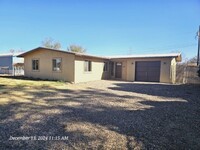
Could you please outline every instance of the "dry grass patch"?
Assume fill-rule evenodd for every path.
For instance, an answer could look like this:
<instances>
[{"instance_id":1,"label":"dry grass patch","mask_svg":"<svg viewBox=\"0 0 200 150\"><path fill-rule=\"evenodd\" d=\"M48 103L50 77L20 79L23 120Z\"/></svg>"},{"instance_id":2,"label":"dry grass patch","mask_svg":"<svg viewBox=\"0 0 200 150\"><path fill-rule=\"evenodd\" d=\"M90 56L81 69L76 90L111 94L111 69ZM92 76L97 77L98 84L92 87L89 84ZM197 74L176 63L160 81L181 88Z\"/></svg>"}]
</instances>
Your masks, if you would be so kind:
<instances>
[{"instance_id":1,"label":"dry grass patch","mask_svg":"<svg viewBox=\"0 0 200 150\"><path fill-rule=\"evenodd\" d=\"M76 84L75 85L61 82L51 81L38 81L0 78L0 149L200 149L200 131L199 127L200 121L200 105L199 101L200 97L199 93L200 87L191 85L179 85L161 84L153 83L149 84L145 83L137 83L117 81L99 81ZM22 135L31 136L35 135L40 136L67 136L70 138L66 141L8 141L9 136L24 136Z\"/></svg>"}]
</instances>

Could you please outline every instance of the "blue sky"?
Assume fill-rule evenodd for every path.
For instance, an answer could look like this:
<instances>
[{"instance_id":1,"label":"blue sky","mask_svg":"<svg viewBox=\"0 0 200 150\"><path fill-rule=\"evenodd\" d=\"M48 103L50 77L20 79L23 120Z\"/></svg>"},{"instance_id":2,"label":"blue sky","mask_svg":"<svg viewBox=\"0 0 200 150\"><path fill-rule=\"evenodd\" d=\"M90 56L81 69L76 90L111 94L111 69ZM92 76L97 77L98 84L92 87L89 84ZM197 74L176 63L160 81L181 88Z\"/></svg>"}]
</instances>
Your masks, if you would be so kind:
<instances>
[{"instance_id":1,"label":"blue sky","mask_svg":"<svg viewBox=\"0 0 200 150\"><path fill-rule=\"evenodd\" d=\"M66 49L71 44L77 44L86 48L88 54L103 55L118 55L137 54L160 53L166 53L180 51L182 52L184 56L189 58L195 56L197 52L197 40L195 40L195 35L200 24L200 0L150 0L152 1L144 0L100 0L96 1L92 0L0 0L0 53L5 53L12 49L18 50L21 49L25 51L32 49L41 45L41 41L48 37L50 37L62 44L62 49Z\"/></svg>"}]
</instances>

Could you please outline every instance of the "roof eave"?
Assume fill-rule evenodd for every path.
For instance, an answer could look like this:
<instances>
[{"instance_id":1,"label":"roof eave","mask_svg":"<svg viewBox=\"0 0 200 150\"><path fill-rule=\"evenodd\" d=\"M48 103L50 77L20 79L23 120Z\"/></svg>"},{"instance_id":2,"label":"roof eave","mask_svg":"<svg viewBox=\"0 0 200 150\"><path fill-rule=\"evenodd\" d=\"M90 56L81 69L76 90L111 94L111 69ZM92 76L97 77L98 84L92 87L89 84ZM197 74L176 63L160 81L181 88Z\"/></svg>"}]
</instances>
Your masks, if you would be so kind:
<instances>
[{"instance_id":1,"label":"roof eave","mask_svg":"<svg viewBox=\"0 0 200 150\"><path fill-rule=\"evenodd\" d=\"M79 53L75 53L75 56L86 57L96 58L101 59L110 59L107 57L96 56L84 54Z\"/></svg>"},{"instance_id":2,"label":"roof eave","mask_svg":"<svg viewBox=\"0 0 200 150\"><path fill-rule=\"evenodd\" d=\"M156 58L175 58L177 62L181 62L182 60L181 53L180 55L174 56L163 56L155 57L157 56L152 57L154 56L150 57L151 56L147 57L110 57L111 60L120 59L140 59L153 58L151 59Z\"/></svg>"},{"instance_id":3,"label":"roof eave","mask_svg":"<svg viewBox=\"0 0 200 150\"><path fill-rule=\"evenodd\" d=\"M144 58L172 58L177 56L147 56L147 57L110 57L110 59L140 59L141 58L141 59L144 59ZM178 56L177 57L178 57Z\"/></svg>"},{"instance_id":4,"label":"roof eave","mask_svg":"<svg viewBox=\"0 0 200 150\"><path fill-rule=\"evenodd\" d=\"M35 48L26 52L23 53L19 55L16 56L19 57L23 57L28 54L36 50L43 49L54 51L66 53L71 54L76 54L72 52L65 51L54 49L43 47L38 47L36 48Z\"/></svg>"},{"instance_id":5,"label":"roof eave","mask_svg":"<svg viewBox=\"0 0 200 150\"><path fill-rule=\"evenodd\" d=\"M16 56L19 57L23 57L28 54L29 54L34 51L36 50L43 49L55 51L65 53L72 54L76 56L85 57L89 57L101 59L108 59L110 58L97 56L90 55L79 53L65 51L52 49L51 48L39 47L38 47L36 48L26 52Z\"/></svg>"}]
</instances>

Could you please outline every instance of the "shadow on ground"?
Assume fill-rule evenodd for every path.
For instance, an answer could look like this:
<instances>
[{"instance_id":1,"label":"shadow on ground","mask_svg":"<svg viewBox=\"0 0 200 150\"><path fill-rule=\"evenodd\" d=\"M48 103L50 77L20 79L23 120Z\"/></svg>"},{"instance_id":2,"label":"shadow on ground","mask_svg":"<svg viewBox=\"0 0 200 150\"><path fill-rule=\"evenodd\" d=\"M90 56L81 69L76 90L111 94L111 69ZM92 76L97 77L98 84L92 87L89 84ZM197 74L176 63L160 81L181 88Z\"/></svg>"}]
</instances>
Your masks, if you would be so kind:
<instances>
[{"instance_id":1,"label":"shadow on ground","mask_svg":"<svg viewBox=\"0 0 200 150\"><path fill-rule=\"evenodd\" d=\"M200 84L195 84L197 85L191 84L182 84L176 85L168 84L150 83L136 83L138 82L132 83L128 82L126 83L115 83L116 86L114 87L110 87L110 89L118 91L131 92L142 94L157 96L167 97L172 98L182 98L186 99L190 101L191 99L194 100L199 96L198 92L200 92Z\"/></svg>"},{"instance_id":2,"label":"shadow on ground","mask_svg":"<svg viewBox=\"0 0 200 150\"><path fill-rule=\"evenodd\" d=\"M30 91L23 87L14 90L24 91L29 97L20 96L22 100L26 98L27 102L18 102L14 99L10 99L9 103L0 106L0 149L57 149L61 148L72 149L124 149L132 149L136 148L141 149L200 149L200 130L199 126L200 122L200 87L197 85L176 85L152 84L113 82L114 86L106 87L105 90L90 87L83 90L66 90L56 89L49 87L42 88L37 91ZM68 136L69 140L47 141L8 141L10 136L35 136ZM6 89L6 85L2 85L0 90ZM7 95L3 94L0 99ZM12 91L10 95L12 98Z\"/></svg>"}]
</instances>

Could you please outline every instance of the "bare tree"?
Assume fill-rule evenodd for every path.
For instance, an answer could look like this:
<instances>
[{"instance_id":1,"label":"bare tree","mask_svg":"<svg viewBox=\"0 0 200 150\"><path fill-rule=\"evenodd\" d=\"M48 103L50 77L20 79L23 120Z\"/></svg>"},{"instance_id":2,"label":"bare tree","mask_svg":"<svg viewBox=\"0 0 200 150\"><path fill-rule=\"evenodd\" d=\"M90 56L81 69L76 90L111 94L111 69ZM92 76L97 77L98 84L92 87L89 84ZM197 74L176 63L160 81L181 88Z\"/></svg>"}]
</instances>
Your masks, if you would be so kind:
<instances>
[{"instance_id":1,"label":"bare tree","mask_svg":"<svg viewBox=\"0 0 200 150\"><path fill-rule=\"evenodd\" d=\"M9 52L14 55L16 52L16 54L24 52L25 51L21 49L15 50L17 49L10 49Z\"/></svg>"},{"instance_id":2,"label":"bare tree","mask_svg":"<svg viewBox=\"0 0 200 150\"><path fill-rule=\"evenodd\" d=\"M188 60L188 63L196 63L197 61L197 56L194 57Z\"/></svg>"},{"instance_id":3,"label":"bare tree","mask_svg":"<svg viewBox=\"0 0 200 150\"><path fill-rule=\"evenodd\" d=\"M61 45L60 42L56 41L55 41L51 38L47 38L43 41L42 41L41 45L44 47L48 48L57 49L61 49Z\"/></svg>"},{"instance_id":4,"label":"bare tree","mask_svg":"<svg viewBox=\"0 0 200 150\"><path fill-rule=\"evenodd\" d=\"M10 51L10 53L14 54L15 50L13 49L8 50Z\"/></svg>"},{"instance_id":5,"label":"bare tree","mask_svg":"<svg viewBox=\"0 0 200 150\"><path fill-rule=\"evenodd\" d=\"M81 46L77 45L73 45L75 44L71 45L66 49L71 52L85 53L86 53L86 49Z\"/></svg>"},{"instance_id":6,"label":"bare tree","mask_svg":"<svg viewBox=\"0 0 200 150\"><path fill-rule=\"evenodd\" d=\"M20 53L24 52L24 50L22 49L18 49L17 52Z\"/></svg>"}]
</instances>

